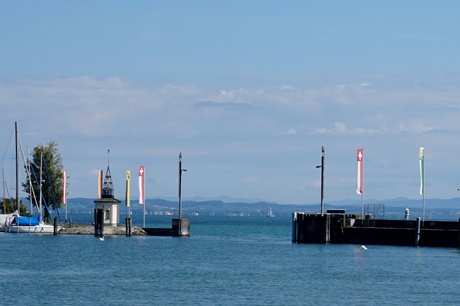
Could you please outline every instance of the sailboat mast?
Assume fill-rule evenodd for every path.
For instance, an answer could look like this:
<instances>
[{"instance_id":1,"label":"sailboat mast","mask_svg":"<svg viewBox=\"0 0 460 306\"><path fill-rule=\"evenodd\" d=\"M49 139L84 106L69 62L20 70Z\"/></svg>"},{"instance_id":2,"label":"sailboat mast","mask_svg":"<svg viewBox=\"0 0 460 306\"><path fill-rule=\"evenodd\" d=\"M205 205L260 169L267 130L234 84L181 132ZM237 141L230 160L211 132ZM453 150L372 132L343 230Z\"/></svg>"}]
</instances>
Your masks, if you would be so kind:
<instances>
[{"instance_id":1,"label":"sailboat mast","mask_svg":"<svg viewBox=\"0 0 460 306\"><path fill-rule=\"evenodd\" d=\"M39 220L41 224L42 220L42 163L43 155L44 154L40 153L40 165L39 182Z\"/></svg>"},{"instance_id":2,"label":"sailboat mast","mask_svg":"<svg viewBox=\"0 0 460 306\"><path fill-rule=\"evenodd\" d=\"M5 183L4 170L2 167L2 181L3 197L3 212L4 214L8 213L6 211L6 198Z\"/></svg>"},{"instance_id":3,"label":"sailboat mast","mask_svg":"<svg viewBox=\"0 0 460 306\"><path fill-rule=\"evenodd\" d=\"M19 190L19 175L18 156L18 131L17 122L15 122L15 158L16 162L15 166L16 178L16 202L18 211L18 215L20 213L20 209Z\"/></svg>"},{"instance_id":4,"label":"sailboat mast","mask_svg":"<svg viewBox=\"0 0 460 306\"><path fill-rule=\"evenodd\" d=\"M19 221L20 209L19 190L19 173L18 154L18 133L17 122L15 122L15 156L16 164L15 162L16 182L16 198L18 214L17 225L17 231L19 234Z\"/></svg>"}]
</instances>

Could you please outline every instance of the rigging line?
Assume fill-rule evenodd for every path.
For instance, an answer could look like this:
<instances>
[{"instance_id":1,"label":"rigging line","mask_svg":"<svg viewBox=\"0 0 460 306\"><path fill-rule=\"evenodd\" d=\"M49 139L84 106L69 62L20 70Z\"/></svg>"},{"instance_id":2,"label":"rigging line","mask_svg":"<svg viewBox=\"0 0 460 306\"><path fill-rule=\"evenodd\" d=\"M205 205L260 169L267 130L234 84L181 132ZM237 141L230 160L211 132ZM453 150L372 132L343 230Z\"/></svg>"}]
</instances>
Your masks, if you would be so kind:
<instances>
[{"instance_id":1,"label":"rigging line","mask_svg":"<svg viewBox=\"0 0 460 306\"><path fill-rule=\"evenodd\" d=\"M44 206L48 212L48 213L51 217L51 213L46 201L43 194L42 193L42 198ZM33 174L35 183L37 183L37 186L40 186L38 185L39 183L39 178L38 180L34 169L32 168L34 167L31 167L32 173ZM32 189L33 191L33 188ZM40 213L41 215L41 212Z\"/></svg>"},{"instance_id":2,"label":"rigging line","mask_svg":"<svg viewBox=\"0 0 460 306\"><path fill-rule=\"evenodd\" d=\"M44 159L43 162L44 162L45 172L48 183L48 188L51 192L53 201L56 209L55 210L58 216L59 222L61 222L61 220L57 202L56 199L56 194L55 196L53 185L51 181L51 176L50 176L46 161L46 159ZM60 172L62 172L61 170Z\"/></svg>"},{"instance_id":3,"label":"rigging line","mask_svg":"<svg viewBox=\"0 0 460 306\"><path fill-rule=\"evenodd\" d=\"M29 179L28 179L30 183L31 174L30 172L31 166L30 168L31 163L28 161L26 161L26 160L23 149L21 140L19 134L18 137L18 142L20 150L24 165L28 165L24 167L26 168L26 173ZM32 197L36 204L38 203L37 198L37 197L35 194L35 190L32 188L30 188L31 195L29 192L29 201L31 201Z\"/></svg>"},{"instance_id":4,"label":"rigging line","mask_svg":"<svg viewBox=\"0 0 460 306\"><path fill-rule=\"evenodd\" d=\"M9 148L15 131L14 128L13 128L9 139L6 147L3 153L3 154L1 162L1 166L3 167L6 156L8 149Z\"/></svg>"},{"instance_id":5,"label":"rigging line","mask_svg":"<svg viewBox=\"0 0 460 306\"><path fill-rule=\"evenodd\" d=\"M6 193L6 197L7 199L11 199L10 193L8 187L8 183L4 180L3 184L4 184L5 189Z\"/></svg>"}]
</instances>

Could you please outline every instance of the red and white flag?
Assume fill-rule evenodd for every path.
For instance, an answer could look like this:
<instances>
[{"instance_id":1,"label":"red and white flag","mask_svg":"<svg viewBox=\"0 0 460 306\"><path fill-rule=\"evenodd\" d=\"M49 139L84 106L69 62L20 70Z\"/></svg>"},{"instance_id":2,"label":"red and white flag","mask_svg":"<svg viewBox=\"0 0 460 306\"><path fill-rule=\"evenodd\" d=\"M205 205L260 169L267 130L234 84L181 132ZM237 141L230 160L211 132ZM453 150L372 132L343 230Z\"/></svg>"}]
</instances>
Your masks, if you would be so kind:
<instances>
[{"instance_id":1,"label":"red and white flag","mask_svg":"<svg viewBox=\"0 0 460 306\"><path fill-rule=\"evenodd\" d=\"M65 205L67 197L66 198L67 192L67 181L66 183L67 178L66 171L63 171L62 174L62 181L63 185L62 190L62 204Z\"/></svg>"},{"instance_id":2,"label":"red and white flag","mask_svg":"<svg viewBox=\"0 0 460 306\"><path fill-rule=\"evenodd\" d=\"M363 149L358 149L357 152L357 183L356 192L361 195L362 193L363 195L363 185L364 187L363 180Z\"/></svg>"},{"instance_id":3,"label":"red and white flag","mask_svg":"<svg viewBox=\"0 0 460 306\"><path fill-rule=\"evenodd\" d=\"M145 185L144 176L145 172L144 170L144 166L140 166L139 171L139 190L140 194L139 199L139 204L145 204L145 188L144 190Z\"/></svg>"}]
</instances>

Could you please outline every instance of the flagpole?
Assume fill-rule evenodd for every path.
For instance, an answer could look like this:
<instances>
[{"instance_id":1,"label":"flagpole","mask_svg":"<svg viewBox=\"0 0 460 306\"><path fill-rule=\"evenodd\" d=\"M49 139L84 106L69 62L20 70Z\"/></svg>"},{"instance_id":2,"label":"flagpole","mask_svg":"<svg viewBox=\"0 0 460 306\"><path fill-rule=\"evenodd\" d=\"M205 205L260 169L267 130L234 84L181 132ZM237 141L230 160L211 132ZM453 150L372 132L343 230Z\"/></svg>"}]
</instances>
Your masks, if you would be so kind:
<instances>
[{"instance_id":1,"label":"flagpole","mask_svg":"<svg viewBox=\"0 0 460 306\"><path fill-rule=\"evenodd\" d=\"M423 195L423 200L422 209L423 211L422 222L424 222L425 216L425 195Z\"/></svg>"},{"instance_id":2,"label":"flagpole","mask_svg":"<svg viewBox=\"0 0 460 306\"><path fill-rule=\"evenodd\" d=\"M145 205L146 207L145 198L145 169L143 165L142 164L139 168L138 176L139 188L139 204L144 205L143 210L143 226L145 229Z\"/></svg>"},{"instance_id":3,"label":"flagpole","mask_svg":"<svg viewBox=\"0 0 460 306\"><path fill-rule=\"evenodd\" d=\"M128 218L131 218L130 200L130 170L127 170L126 173L126 178L125 203L128 208Z\"/></svg>"},{"instance_id":4,"label":"flagpole","mask_svg":"<svg viewBox=\"0 0 460 306\"><path fill-rule=\"evenodd\" d=\"M425 147L420 147L419 154L420 175L420 193L422 196L422 222L424 222L425 216L425 178L424 155Z\"/></svg>"},{"instance_id":5,"label":"flagpole","mask_svg":"<svg viewBox=\"0 0 460 306\"><path fill-rule=\"evenodd\" d=\"M424 222L425 218L425 192L424 188L425 190L425 185L424 180L425 182L425 177L424 164L423 166L423 174L422 172L423 178L423 187L422 204L422 222ZM422 162L424 163L424 161Z\"/></svg>"},{"instance_id":6,"label":"flagpole","mask_svg":"<svg viewBox=\"0 0 460 306\"><path fill-rule=\"evenodd\" d=\"M143 200L143 225L144 229L146 227L145 222L145 209L146 205L145 200L145 168L143 168L143 178L142 182L143 196L142 194Z\"/></svg>"},{"instance_id":7,"label":"flagpole","mask_svg":"<svg viewBox=\"0 0 460 306\"><path fill-rule=\"evenodd\" d=\"M67 207L67 185L66 181L67 177L66 171L63 171L62 174L63 187L61 188L63 189L62 196L62 204L65 205L65 223L67 223L67 212L68 214Z\"/></svg>"},{"instance_id":8,"label":"flagpole","mask_svg":"<svg viewBox=\"0 0 460 306\"><path fill-rule=\"evenodd\" d=\"M364 165L363 154L364 149L363 148L361 152L362 156L362 159L361 164L362 162L361 169L361 177L362 183L361 181L362 187L362 194L361 192L362 198L361 196L362 200L362 219L364 216ZM375 216L374 217L375 219Z\"/></svg>"},{"instance_id":9,"label":"flagpole","mask_svg":"<svg viewBox=\"0 0 460 306\"><path fill-rule=\"evenodd\" d=\"M356 192L361 195L361 218L364 219L364 181L363 160L363 149L361 148L362 149L357 149L357 177Z\"/></svg>"}]
</instances>

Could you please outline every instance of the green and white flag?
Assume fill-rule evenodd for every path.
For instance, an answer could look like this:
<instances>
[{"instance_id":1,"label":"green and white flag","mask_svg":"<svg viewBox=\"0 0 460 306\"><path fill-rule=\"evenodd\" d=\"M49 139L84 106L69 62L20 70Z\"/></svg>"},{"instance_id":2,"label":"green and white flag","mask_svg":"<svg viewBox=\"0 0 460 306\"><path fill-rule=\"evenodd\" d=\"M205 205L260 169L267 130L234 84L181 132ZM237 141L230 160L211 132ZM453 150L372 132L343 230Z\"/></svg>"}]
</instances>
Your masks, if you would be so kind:
<instances>
[{"instance_id":1,"label":"green and white flag","mask_svg":"<svg viewBox=\"0 0 460 306\"><path fill-rule=\"evenodd\" d=\"M424 183L425 178L424 163L424 152L425 148L424 147L420 147L419 156L420 174L420 195L424 195Z\"/></svg>"}]
</instances>

